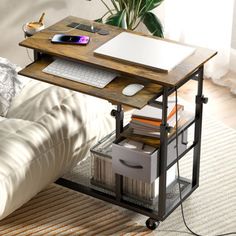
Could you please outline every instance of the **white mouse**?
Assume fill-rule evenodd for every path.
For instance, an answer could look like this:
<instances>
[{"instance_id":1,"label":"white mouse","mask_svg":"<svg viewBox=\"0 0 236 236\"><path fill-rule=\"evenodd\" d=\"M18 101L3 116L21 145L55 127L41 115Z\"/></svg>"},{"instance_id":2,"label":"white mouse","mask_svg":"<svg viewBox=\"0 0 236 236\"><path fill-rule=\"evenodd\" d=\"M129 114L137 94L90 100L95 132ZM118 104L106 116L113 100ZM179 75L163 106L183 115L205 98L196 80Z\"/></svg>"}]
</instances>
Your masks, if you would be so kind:
<instances>
[{"instance_id":1,"label":"white mouse","mask_svg":"<svg viewBox=\"0 0 236 236\"><path fill-rule=\"evenodd\" d=\"M144 86L145 85L139 84L131 84L127 85L122 91L122 95L123 94L127 96L132 96L134 95L141 90Z\"/></svg>"}]
</instances>

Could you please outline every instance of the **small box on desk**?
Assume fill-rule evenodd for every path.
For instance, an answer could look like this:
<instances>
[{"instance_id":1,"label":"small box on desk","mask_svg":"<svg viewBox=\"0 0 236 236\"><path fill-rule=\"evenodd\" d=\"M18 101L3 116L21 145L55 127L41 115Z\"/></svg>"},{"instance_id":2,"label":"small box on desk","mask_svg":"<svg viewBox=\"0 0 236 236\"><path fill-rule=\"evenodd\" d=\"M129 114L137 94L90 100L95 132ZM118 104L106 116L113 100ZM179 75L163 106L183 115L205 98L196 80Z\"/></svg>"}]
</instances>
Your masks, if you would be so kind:
<instances>
[{"instance_id":1,"label":"small box on desk","mask_svg":"<svg viewBox=\"0 0 236 236\"><path fill-rule=\"evenodd\" d=\"M115 140L115 133L112 133L103 139L96 145L91 149L92 166L92 170L91 183L99 187L113 191L115 190L115 173L112 168L112 145ZM153 204L157 198L159 191L159 178L157 178L151 183L129 177L123 176L123 191L124 195L140 200L146 203ZM175 165L167 171L167 187L176 179L175 172Z\"/></svg>"}]
</instances>

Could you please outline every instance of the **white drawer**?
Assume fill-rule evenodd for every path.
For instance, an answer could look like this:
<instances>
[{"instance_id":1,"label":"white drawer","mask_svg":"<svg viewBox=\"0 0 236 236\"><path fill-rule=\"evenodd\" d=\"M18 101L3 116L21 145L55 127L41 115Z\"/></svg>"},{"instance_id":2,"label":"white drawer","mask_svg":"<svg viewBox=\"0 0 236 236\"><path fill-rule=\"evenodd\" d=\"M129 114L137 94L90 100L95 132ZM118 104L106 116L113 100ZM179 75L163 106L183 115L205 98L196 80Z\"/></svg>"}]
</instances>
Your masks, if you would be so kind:
<instances>
[{"instance_id":1,"label":"white drawer","mask_svg":"<svg viewBox=\"0 0 236 236\"><path fill-rule=\"evenodd\" d=\"M128 177L140 180L142 180L149 183L153 182L157 177L157 168L159 165L159 158L157 158L157 150L150 154L130 149L123 146L119 145L119 141L122 141L120 140L119 139L117 143L113 143L112 148L112 168L114 172Z\"/></svg>"},{"instance_id":2,"label":"white drawer","mask_svg":"<svg viewBox=\"0 0 236 236\"><path fill-rule=\"evenodd\" d=\"M159 177L159 164L160 160L159 155L159 149L156 149L153 153L149 154L135 150L130 149L118 144L123 140L122 138L115 141L112 145L112 168L115 173L146 182L151 183ZM173 162L176 158L176 141L175 139L168 144L167 151L167 166ZM186 150L187 146L187 129L179 135L179 156Z\"/></svg>"}]
</instances>

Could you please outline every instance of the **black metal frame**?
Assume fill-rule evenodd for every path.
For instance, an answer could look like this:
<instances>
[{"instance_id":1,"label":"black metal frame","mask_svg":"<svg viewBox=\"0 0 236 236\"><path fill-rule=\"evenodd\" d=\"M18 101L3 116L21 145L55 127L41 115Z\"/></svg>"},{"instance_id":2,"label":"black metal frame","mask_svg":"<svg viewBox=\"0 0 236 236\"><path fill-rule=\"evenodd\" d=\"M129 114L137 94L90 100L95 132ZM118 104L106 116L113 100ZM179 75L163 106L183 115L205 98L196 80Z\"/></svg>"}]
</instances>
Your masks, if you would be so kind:
<instances>
[{"instance_id":1,"label":"black metal frame","mask_svg":"<svg viewBox=\"0 0 236 236\"><path fill-rule=\"evenodd\" d=\"M203 66L201 66L174 88L172 87L163 87L163 98L162 102L150 101L150 105L162 107L163 112L162 113L161 136L160 143L160 155L159 178L158 210L153 210L130 202L123 199L122 187L123 181L123 176L116 174L116 182L115 197L113 196L86 186L61 178L56 181L56 183L69 188L86 194L128 209L142 214L158 221L163 221L188 197L194 192L199 185L200 158L201 142L202 116L202 104L207 101L202 94L203 86ZM167 110L168 96L177 89L190 80L190 79L194 79L198 81L198 91L196 97L195 108L195 119L188 126L192 125L195 121L194 141L193 144L172 163L167 167L167 151L168 139L167 135L169 127L167 121ZM189 181L189 188L182 193L182 201L179 199L174 202L171 206L166 206L166 180L167 170L187 153L192 149L194 149L193 158L193 162L192 183ZM123 118L124 114L122 108L122 104L118 104L116 110L112 110L111 113L116 119L116 137L118 138L123 129ZM41 53L34 50L34 59L36 60L41 57Z\"/></svg>"}]
</instances>

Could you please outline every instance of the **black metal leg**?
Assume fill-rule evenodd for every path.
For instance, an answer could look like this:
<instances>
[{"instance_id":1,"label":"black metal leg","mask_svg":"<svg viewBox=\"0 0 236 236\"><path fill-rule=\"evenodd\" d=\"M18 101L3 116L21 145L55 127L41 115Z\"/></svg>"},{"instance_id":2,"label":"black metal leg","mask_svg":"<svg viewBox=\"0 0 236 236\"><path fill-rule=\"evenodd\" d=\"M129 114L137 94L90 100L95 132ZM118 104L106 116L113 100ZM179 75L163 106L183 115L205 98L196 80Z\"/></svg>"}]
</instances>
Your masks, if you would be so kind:
<instances>
[{"instance_id":1,"label":"black metal leg","mask_svg":"<svg viewBox=\"0 0 236 236\"><path fill-rule=\"evenodd\" d=\"M167 116L168 96L168 92L167 88L164 88L163 92L162 111L162 122L160 130L161 131L160 148L160 156L161 158L160 163L160 167L159 186L159 192L158 211L159 217L163 217L165 215L166 209L166 177L167 157L167 130L168 126L167 121Z\"/></svg>"},{"instance_id":2,"label":"black metal leg","mask_svg":"<svg viewBox=\"0 0 236 236\"><path fill-rule=\"evenodd\" d=\"M117 105L117 110L112 110L112 112L111 114L115 117L116 121L116 138L118 138L120 134L123 130L123 123L124 113L122 109L122 105ZM123 176L118 174L115 175L116 189L116 200L119 201L120 201L122 197L123 185Z\"/></svg>"},{"instance_id":3,"label":"black metal leg","mask_svg":"<svg viewBox=\"0 0 236 236\"><path fill-rule=\"evenodd\" d=\"M192 182L192 186L198 186L199 184L200 161L201 141L202 120L203 103L206 103L207 101L206 97L205 99L202 93L203 91L203 78L204 70L203 65L200 69L199 67L198 80L198 89L196 99L196 104L195 117L196 119L194 136L194 140L196 144L195 148L194 146L193 161L193 165Z\"/></svg>"},{"instance_id":4,"label":"black metal leg","mask_svg":"<svg viewBox=\"0 0 236 236\"><path fill-rule=\"evenodd\" d=\"M123 125L124 113L122 109L122 105L117 105L116 116L115 114L116 122L116 138L118 138L120 134L123 130Z\"/></svg>"},{"instance_id":5,"label":"black metal leg","mask_svg":"<svg viewBox=\"0 0 236 236\"><path fill-rule=\"evenodd\" d=\"M34 61L38 60L41 56L41 53L36 50L33 50Z\"/></svg>"}]
</instances>

